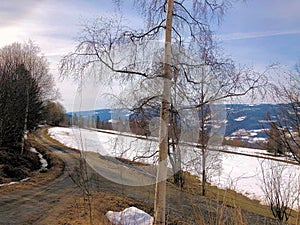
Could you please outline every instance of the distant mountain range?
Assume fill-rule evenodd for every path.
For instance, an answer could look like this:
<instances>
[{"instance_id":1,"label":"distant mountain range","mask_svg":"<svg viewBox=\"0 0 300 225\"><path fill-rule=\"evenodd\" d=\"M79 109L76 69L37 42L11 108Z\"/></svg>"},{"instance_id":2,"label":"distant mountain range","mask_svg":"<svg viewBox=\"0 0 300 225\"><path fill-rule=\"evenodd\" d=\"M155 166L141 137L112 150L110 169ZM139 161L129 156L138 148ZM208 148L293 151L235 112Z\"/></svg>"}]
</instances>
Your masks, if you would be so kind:
<instances>
[{"instance_id":1,"label":"distant mountain range","mask_svg":"<svg viewBox=\"0 0 300 225\"><path fill-rule=\"evenodd\" d=\"M267 137L265 129L269 128L271 122L276 120L276 116L280 105L268 104L249 105L245 104L225 104L227 114L226 129L225 136L229 138L239 137L246 140L251 142L262 141ZM109 122L120 120L124 121L128 120L132 117L132 113L127 110L123 109L99 109L97 110L86 111L76 112L71 112L67 113L70 117L75 115L75 113L77 117L82 117L86 119L91 117L95 119L97 118L101 121L111 121Z\"/></svg>"}]
</instances>

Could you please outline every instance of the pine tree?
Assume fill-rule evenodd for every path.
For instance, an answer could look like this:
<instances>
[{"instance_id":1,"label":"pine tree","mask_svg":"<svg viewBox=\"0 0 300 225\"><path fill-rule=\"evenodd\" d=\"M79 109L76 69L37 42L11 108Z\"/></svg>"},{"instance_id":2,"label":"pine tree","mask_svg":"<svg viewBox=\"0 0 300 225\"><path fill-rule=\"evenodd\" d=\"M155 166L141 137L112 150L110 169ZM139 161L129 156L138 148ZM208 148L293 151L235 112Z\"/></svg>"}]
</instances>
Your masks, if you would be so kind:
<instances>
[{"instance_id":1,"label":"pine tree","mask_svg":"<svg viewBox=\"0 0 300 225\"><path fill-rule=\"evenodd\" d=\"M284 154L284 146L281 139L281 135L279 129L276 124L277 123L272 122L270 128L269 134L268 147L269 152L273 153L276 156Z\"/></svg>"}]
</instances>

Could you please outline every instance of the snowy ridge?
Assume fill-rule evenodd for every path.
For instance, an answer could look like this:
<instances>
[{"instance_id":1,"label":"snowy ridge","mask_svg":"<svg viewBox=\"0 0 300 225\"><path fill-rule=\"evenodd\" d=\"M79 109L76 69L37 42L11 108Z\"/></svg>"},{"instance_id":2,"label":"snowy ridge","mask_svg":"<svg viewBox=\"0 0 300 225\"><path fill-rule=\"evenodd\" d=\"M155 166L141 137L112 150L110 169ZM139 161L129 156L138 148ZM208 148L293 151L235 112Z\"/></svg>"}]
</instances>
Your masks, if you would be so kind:
<instances>
[{"instance_id":1,"label":"snowy ridge","mask_svg":"<svg viewBox=\"0 0 300 225\"><path fill-rule=\"evenodd\" d=\"M264 142L266 137L267 137L266 132L270 126L271 122L277 121L276 120L277 111L281 105L267 104L250 105L244 104L227 104L226 107L227 118L222 125L226 124L226 128L225 135L227 139L240 138L237 134L240 131L245 131L241 137L241 138L245 140L253 143L258 142ZM126 109L99 109L97 110L86 111L80 112L71 112L67 113L70 118L75 115L78 117L80 116L86 119L95 118L93 119L98 119L101 121L106 121L115 122L119 120L126 121L130 120L136 116ZM214 126L218 126L218 124L214 123ZM268 116L270 117L268 120ZM252 135L248 134L252 133Z\"/></svg>"}]
</instances>

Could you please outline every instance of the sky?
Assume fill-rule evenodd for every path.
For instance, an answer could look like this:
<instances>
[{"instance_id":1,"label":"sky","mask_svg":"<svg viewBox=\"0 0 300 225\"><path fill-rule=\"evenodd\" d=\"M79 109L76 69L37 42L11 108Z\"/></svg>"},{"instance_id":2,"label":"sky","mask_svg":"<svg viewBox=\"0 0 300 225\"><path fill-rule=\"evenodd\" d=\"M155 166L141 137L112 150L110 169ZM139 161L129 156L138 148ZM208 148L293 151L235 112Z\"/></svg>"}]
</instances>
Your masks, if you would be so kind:
<instances>
[{"instance_id":1,"label":"sky","mask_svg":"<svg viewBox=\"0 0 300 225\"><path fill-rule=\"evenodd\" d=\"M41 52L46 56L50 64L50 71L55 78L57 87L59 88L61 95L60 100L68 111L72 111L74 107L74 103L78 84L70 79L66 79L62 80L59 75L58 68L59 61L62 56L74 50L75 46L84 22L99 16L108 16L114 12L114 7L111 0L26 0L21 2L18 0L6 0L0 2L0 48L15 42L24 42L32 39L41 49ZM219 26L214 26L214 32L218 41L225 54L231 57L238 64L250 66L258 70L262 70L272 63L280 63L292 69L300 59L300 0L248 0L246 1L235 1L231 8L228 9ZM131 7L128 0L123 7L124 15L130 26L137 26L142 23L134 8Z\"/></svg>"}]
</instances>

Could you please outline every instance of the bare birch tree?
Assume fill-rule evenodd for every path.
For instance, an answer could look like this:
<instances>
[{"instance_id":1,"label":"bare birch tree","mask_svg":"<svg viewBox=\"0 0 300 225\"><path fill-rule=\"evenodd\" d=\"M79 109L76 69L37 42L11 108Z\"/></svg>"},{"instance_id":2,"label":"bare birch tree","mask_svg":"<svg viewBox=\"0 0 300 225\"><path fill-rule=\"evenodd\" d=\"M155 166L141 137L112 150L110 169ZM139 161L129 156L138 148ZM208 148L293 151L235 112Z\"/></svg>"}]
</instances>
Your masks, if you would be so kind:
<instances>
[{"instance_id":1,"label":"bare birch tree","mask_svg":"<svg viewBox=\"0 0 300 225\"><path fill-rule=\"evenodd\" d=\"M169 132L170 113L172 104L177 111L178 109L172 97L175 89L184 100L180 103L193 103L186 108L197 110L206 104L229 97L243 95L254 89L258 85L259 76L254 79L244 75L242 71L235 70L233 75L228 63L214 63L213 56L211 49L212 37L209 24L214 17L217 22L231 4L230 0L216 1L201 0L189 1L179 1L142 0L134 2L146 22L146 29L134 30L122 25L122 17L118 20L113 19L109 20L101 18L85 26L75 51L64 57L61 63L61 71L62 75L72 76L76 79L84 79L84 72L89 71L105 84L111 84L114 80L124 84L139 80L140 82L157 79L162 82L160 92L154 96L144 96L140 102L143 106L157 98L161 101L160 112L159 137L159 157L154 212L154 224L165 224L165 208L167 160L169 146L168 141L170 137ZM224 88L220 86L213 96L200 100L195 94L199 89L192 87L201 85L200 80L194 79L198 73L190 74L191 70L197 71L202 66L208 66L221 73L215 75L220 81L230 75ZM157 54L163 55L162 60L156 60L153 53L153 41L161 39L164 34L163 46L159 44L155 47ZM150 48L152 52L152 57L155 63L143 60ZM181 57L185 56L192 60L178 61L177 55ZM173 135L173 140L171 145L175 146L177 137ZM203 51L202 46L208 46L207 51ZM187 55L183 49L194 54ZM221 72L224 68L228 68L226 72ZM157 68L162 68L158 73ZM119 5L122 1L116 1ZM188 96L191 92L193 97Z\"/></svg>"},{"instance_id":2,"label":"bare birch tree","mask_svg":"<svg viewBox=\"0 0 300 225\"><path fill-rule=\"evenodd\" d=\"M42 54L40 49L33 41L29 41L23 44L19 43L14 43L10 45L3 47L0 52L0 67L2 72L8 72L16 70L18 66L23 64L25 68L29 73L31 77L35 80L40 88L41 88L40 93L43 100L52 100L57 98L58 94L55 88L54 80L52 76L49 72L49 65L46 59Z\"/></svg>"},{"instance_id":3,"label":"bare birch tree","mask_svg":"<svg viewBox=\"0 0 300 225\"><path fill-rule=\"evenodd\" d=\"M277 145L280 144L282 152L290 154L294 160L300 163L300 106L300 62L296 67L296 71L280 71L280 75L284 77L284 81L280 81L272 85L271 88L272 93L278 102L280 103L276 118L276 122L272 126L276 126L277 134L276 140Z\"/></svg>"}]
</instances>

